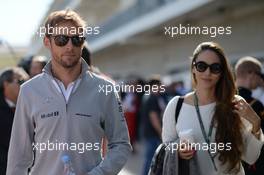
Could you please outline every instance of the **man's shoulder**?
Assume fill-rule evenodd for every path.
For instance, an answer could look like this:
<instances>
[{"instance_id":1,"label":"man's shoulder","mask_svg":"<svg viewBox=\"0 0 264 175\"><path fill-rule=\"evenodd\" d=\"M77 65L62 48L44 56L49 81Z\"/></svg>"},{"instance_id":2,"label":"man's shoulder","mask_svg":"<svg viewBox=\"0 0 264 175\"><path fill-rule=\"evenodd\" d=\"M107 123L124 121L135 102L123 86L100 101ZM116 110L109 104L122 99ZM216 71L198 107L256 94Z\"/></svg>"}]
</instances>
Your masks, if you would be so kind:
<instances>
[{"instance_id":1,"label":"man's shoulder","mask_svg":"<svg viewBox=\"0 0 264 175\"><path fill-rule=\"evenodd\" d=\"M151 105L158 104L159 97L155 95L151 94L147 100L147 105Z\"/></svg>"},{"instance_id":2,"label":"man's shoulder","mask_svg":"<svg viewBox=\"0 0 264 175\"><path fill-rule=\"evenodd\" d=\"M27 81L21 85L21 89L22 91L25 90L29 89L29 90L37 87L41 87L41 85L44 81L44 75L45 77L44 73L40 73L42 74L39 74L32 78Z\"/></svg>"},{"instance_id":3,"label":"man's shoulder","mask_svg":"<svg viewBox=\"0 0 264 175\"><path fill-rule=\"evenodd\" d=\"M100 95L98 96L105 98L107 96L111 97L115 94L115 96L117 96L116 93L120 92L121 91L117 91L117 86L114 81L113 81L107 77L90 72L87 72L86 75L85 79L84 77L83 79L85 83L85 87L89 88L91 90L89 91L100 92L96 94ZM113 95L110 95L111 94Z\"/></svg>"},{"instance_id":4,"label":"man's shoulder","mask_svg":"<svg viewBox=\"0 0 264 175\"><path fill-rule=\"evenodd\" d=\"M99 75L95 73L88 71L86 72L86 76L90 79L95 83L105 85L110 84L108 85L113 85L115 84L114 80L113 80L110 78L104 75Z\"/></svg>"}]
</instances>

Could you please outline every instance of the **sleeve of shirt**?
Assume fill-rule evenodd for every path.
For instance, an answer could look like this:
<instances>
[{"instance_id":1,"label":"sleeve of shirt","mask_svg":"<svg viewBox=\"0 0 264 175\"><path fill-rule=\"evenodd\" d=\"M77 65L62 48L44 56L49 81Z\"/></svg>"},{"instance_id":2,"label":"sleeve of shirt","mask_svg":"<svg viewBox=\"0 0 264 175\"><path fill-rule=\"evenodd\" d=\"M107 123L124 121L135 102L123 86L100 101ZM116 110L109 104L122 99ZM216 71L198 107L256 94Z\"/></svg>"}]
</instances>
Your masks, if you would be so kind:
<instances>
[{"instance_id":1,"label":"sleeve of shirt","mask_svg":"<svg viewBox=\"0 0 264 175\"><path fill-rule=\"evenodd\" d=\"M177 137L177 135L175 121L175 115L176 105L178 101L179 97L177 96L178 97L174 97L168 104L164 112L163 118L162 133L162 141L165 142L169 142L175 140Z\"/></svg>"},{"instance_id":2,"label":"sleeve of shirt","mask_svg":"<svg viewBox=\"0 0 264 175\"><path fill-rule=\"evenodd\" d=\"M243 141L244 145L244 149L242 155L242 160L243 160L249 164L251 164L255 163L259 156L262 148L264 139L263 133L261 130L260 139L257 139L251 132L252 128L252 124L248 121L245 119L241 117L242 123L244 127L243 126L242 133ZM235 98L239 99L243 98L242 99L244 98L238 95L235 95Z\"/></svg>"},{"instance_id":3,"label":"sleeve of shirt","mask_svg":"<svg viewBox=\"0 0 264 175\"><path fill-rule=\"evenodd\" d=\"M123 112L120 100L116 92L112 92L112 93L107 95L105 103L105 134L107 138L108 142L108 150L106 155L104 159L100 164L89 172L87 173L90 175L116 175L122 168L125 164L130 154L131 150L131 146L129 140L128 131L126 121Z\"/></svg>"},{"instance_id":4,"label":"sleeve of shirt","mask_svg":"<svg viewBox=\"0 0 264 175\"><path fill-rule=\"evenodd\" d=\"M7 175L27 175L28 173L28 168L32 165L33 157L32 144L33 140L34 126L29 114L29 104L26 100L27 95L24 92L23 86L22 86L19 94L15 113L13 125L12 130L9 150L8 154Z\"/></svg>"},{"instance_id":5,"label":"sleeve of shirt","mask_svg":"<svg viewBox=\"0 0 264 175\"><path fill-rule=\"evenodd\" d=\"M242 159L249 164L254 164L260 155L261 150L263 145L264 139L263 133L261 130L260 139L257 139L251 132L251 128L252 128L251 124L243 119L242 120L245 127L242 133L243 135L244 147L244 151L242 155Z\"/></svg>"}]
</instances>

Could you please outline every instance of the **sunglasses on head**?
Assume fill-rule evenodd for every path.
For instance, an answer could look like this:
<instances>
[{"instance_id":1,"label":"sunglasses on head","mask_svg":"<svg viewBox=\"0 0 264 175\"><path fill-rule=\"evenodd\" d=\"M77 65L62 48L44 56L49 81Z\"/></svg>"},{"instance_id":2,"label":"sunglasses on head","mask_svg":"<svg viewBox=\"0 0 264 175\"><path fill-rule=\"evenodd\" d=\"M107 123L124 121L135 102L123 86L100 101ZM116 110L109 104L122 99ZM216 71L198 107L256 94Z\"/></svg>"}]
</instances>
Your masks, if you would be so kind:
<instances>
[{"instance_id":1,"label":"sunglasses on head","mask_svg":"<svg viewBox=\"0 0 264 175\"><path fill-rule=\"evenodd\" d=\"M54 39L55 44L58 46L62 47L66 45L69 41L70 38L72 43L75 47L80 47L84 42L85 41L85 37L84 37L77 35L72 36L62 35L55 35L57 36L52 36Z\"/></svg>"},{"instance_id":2,"label":"sunglasses on head","mask_svg":"<svg viewBox=\"0 0 264 175\"><path fill-rule=\"evenodd\" d=\"M201 61L197 62L194 62L194 65L197 71L201 72L205 72L209 66L209 68L211 73L216 74L218 74L222 72L222 67L220 63L216 63L210 64L210 65L205 62Z\"/></svg>"}]
</instances>

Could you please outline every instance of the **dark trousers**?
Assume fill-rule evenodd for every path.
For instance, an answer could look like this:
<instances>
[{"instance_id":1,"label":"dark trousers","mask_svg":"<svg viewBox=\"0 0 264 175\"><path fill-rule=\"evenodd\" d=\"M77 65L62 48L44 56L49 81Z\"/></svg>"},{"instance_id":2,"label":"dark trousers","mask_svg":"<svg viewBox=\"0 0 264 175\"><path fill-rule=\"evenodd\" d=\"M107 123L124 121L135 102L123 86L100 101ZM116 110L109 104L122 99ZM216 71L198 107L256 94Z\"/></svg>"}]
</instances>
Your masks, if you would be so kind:
<instances>
[{"instance_id":1,"label":"dark trousers","mask_svg":"<svg viewBox=\"0 0 264 175\"><path fill-rule=\"evenodd\" d=\"M145 160L143 172L143 175L147 175L149 170L152 159L152 158L154 155L156 149L159 145L161 142L159 138L152 137L154 138L149 138L145 140L145 144L146 148L145 153Z\"/></svg>"}]
</instances>

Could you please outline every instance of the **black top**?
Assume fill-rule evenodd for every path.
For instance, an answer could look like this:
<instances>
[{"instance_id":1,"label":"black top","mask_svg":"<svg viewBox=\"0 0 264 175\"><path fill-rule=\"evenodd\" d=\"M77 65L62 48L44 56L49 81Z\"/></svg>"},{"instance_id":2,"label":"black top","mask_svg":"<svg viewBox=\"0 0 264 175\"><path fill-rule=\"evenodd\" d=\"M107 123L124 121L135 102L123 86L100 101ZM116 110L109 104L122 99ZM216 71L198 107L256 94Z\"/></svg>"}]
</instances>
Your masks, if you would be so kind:
<instances>
[{"instance_id":1,"label":"black top","mask_svg":"<svg viewBox=\"0 0 264 175\"><path fill-rule=\"evenodd\" d=\"M254 110L261 118L263 121L264 108L263 104L258 100L252 97L252 92L248 89L241 87L238 88L239 92L239 95L243 97L247 102L248 103L251 105ZM262 125L262 129L264 129L264 125Z\"/></svg>"},{"instance_id":2,"label":"black top","mask_svg":"<svg viewBox=\"0 0 264 175\"><path fill-rule=\"evenodd\" d=\"M7 162L7 156L8 152L9 144L11 133L14 115L14 110L11 109L6 102L4 97L2 93L0 91L0 175L5 174Z\"/></svg>"},{"instance_id":3,"label":"black top","mask_svg":"<svg viewBox=\"0 0 264 175\"><path fill-rule=\"evenodd\" d=\"M146 100L144 104L143 105L143 126L143 136L146 138L160 138L159 135L154 128L151 123L150 118L150 112L156 112L158 115L160 122L161 125L162 123L162 121L163 107L161 103L162 101L165 105L165 101L163 97L159 95L157 95L151 94Z\"/></svg>"}]
</instances>

